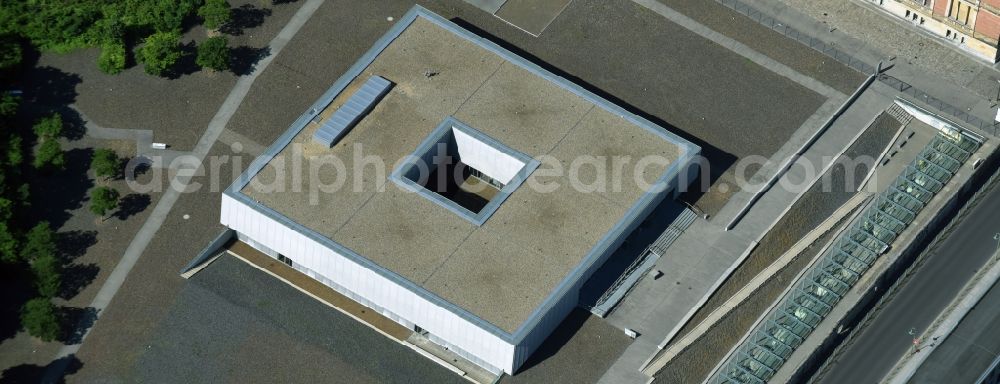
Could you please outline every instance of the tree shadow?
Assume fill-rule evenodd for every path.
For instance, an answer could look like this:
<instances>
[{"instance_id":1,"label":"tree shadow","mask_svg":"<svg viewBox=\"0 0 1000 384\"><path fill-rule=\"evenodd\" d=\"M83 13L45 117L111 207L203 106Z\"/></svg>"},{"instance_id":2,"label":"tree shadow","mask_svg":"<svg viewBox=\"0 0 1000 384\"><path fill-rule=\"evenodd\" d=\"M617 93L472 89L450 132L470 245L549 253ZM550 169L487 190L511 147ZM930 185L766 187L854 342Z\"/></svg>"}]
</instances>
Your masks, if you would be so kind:
<instances>
[{"instance_id":1,"label":"tree shadow","mask_svg":"<svg viewBox=\"0 0 1000 384\"><path fill-rule=\"evenodd\" d=\"M293 3L297 2L299 0L271 0L272 5L290 4Z\"/></svg>"},{"instance_id":2,"label":"tree shadow","mask_svg":"<svg viewBox=\"0 0 1000 384\"><path fill-rule=\"evenodd\" d=\"M60 288L59 297L67 300L74 297L95 279L100 269L96 264L75 264L74 260L85 254L87 250L97 242L97 231L86 231L74 230L56 234L56 241L62 261L62 280Z\"/></svg>"},{"instance_id":3,"label":"tree shadow","mask_svg":"<svg viewBox=\"0 0 1000 384\"><path fill-rule=\"evenodd\" d=\"M23 92L22 99L22 105L27 106L31 115L36 116L49 114L73 103L78 95L75 87L83 81L78 75L64 72L54 67L45 66L41 67L35 67L23 73L20 84Z\"/></svg>"},{"instance_id":4,"label":"tree shadow","mask_svg":"<svg viewBox=\"0 0 1000 384\"><path fill-rule=\"evenodd\" d=\"M145 210L151 203L151 197L147 194L132 193L123 197L119 202L119 206L114 215L116 217L120 220L125 220Z\"/></svg>"},{"instance_id":5,"label":"tree shadow","mask_svg":"<svg viewBox=\"0 0 1000 384\"><path fill-rule=\"evenodd\" d=\"M93 182L87 175L93 152L92 148L78 148L65 151L66 168L52 175L27 175L32 178L31 186L32 216L36 219L49 221L53 228L61 228L72 215L70 211L80 208L83 204L87 195L87 191L93 186Z\"/></svg>"},{"instance_id":6,"label":"tree shadow","mask_svg":"<svg viewBox=\"0 0 1000 384\"><path fill-rule=\"evenodd\" d=\"M63 325L63 331L59 341L67 345L72 345L81 343L84 335L94 324L97 318L97 310L92 307L79 308L73 307L62 307L60 315L61 324Z\"/></svg>"},{"instance_id":7,"label":"tree shadow","mask_svg":"<svg viewBox=\"0 0 1000 384\"><path fill-rule=\"evenodd\" d=\"M256 48L245 46L241 46L232 49L230 59L230 69L235 75L240 76L251 74L255 69L258 62L262 59L270 55L270 47Z\"/></svg>"},{"instance_id":8,"label":"tree shadow","mask_svg":"<svg viewBox=\"0 0 1000 384\"><path fill-rule=\"evenodd\" d=\"M32 276L26 265L21 264L15 265L4 265L0 270L0 292L4 292L0 297L0 341L13 337L21 330L20 317L20 312L23 305L35 295Z\"/></svg>"},{"instance_id":9,"label":"tree shadow","mask_svg":"<svg viewBox=\"0 0 1000 384\"><path fill-rule=\"evenodd\" d=\"M64 376L68 374L73 374L79 371L83 364L75 355L71 355L55 360L45 366L41 366L30 364L23 364L5 369L0 376L0 383L4 384L37 383L65 383ZM61 377L53 378L45 377L46 372L51 368L56 369L62 372Z\"/></svg>"},{"instance_id":10,"label":"tree shadow","mask_svg":"<svg viewBox=\"0 0 1000 384\"><path fill-rule=\"evenodd\" d=\"M62 298L67 300L71 299L77 295L94 281L100 271L100 267L94 263L78 264L67 265L62 268L62 277L59 295Z\"/></svg>"},{"instance_id":11,"label":"tree shadow","mask_svg":"<svg viewBox=\"0 0 1000 384\"><path fill-rule=\"evenodd\" d=\"M239 36L243 34L246 29L254 28L262 25L266 18L271 15L272 11L267 8L258 8L251 4L245 4L231 10L231 20L219 28L220 32L234 36Z\"/></svg>"},{"instance_id":12,"label":"tree shadow","mask_svg":"<svg viewBox=\"0 0 1000 384\"><path fill-rule=\"evenodd\" d=\"M80 115L78 111L68 107L61 107L58 112L62 115L63 126L62 135L69 140L75 141L83 138L86 133L86 123Z\"/></svg>"},{"instance_id":13,"label":"tree shadow","mask_svg":"<svg viewBox=\"0 0 1000 384\"><path fill-rule=\"evenodd\" d=\"M201 70L201 67L196 63L197 51L196 42L192 41L180 45L181 56L179 60L174 64L166 74L167 79L176 79L186 75L190 75Z\"/></svg>"},{"instance_id":14,"label":"tree shadow","mask_svg":"<svg viewBox=\"0 0 1000 384\"><path fill-rule=\"evenodd\" d=\"M56 243L61 256L66 263L72 262L77 258L84 255L89 248L97 243L97 231L93 231L71 230L72 231L61 232L56 234Z\"/></svg>"}]
</instances>

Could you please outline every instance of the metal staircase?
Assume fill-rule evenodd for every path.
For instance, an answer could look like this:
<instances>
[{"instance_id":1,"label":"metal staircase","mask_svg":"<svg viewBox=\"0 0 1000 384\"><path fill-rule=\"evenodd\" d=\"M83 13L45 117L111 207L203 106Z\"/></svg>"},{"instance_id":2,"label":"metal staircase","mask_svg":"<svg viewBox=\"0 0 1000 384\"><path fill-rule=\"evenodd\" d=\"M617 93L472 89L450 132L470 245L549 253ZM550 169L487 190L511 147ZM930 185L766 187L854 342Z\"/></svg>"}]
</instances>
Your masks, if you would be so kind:
<instances>
[{"instance_id":1,"label":"metal staircase","mask_svg":"<svg viewBox=\"0 0 1000 384\"><path fill-rule=\"evenodd\" d=\"M897 103L893 103L891 107L886 110L886 114L887 113L894 118L902 123L903 126L906 126L914 117L907 112Z\"/></svg>"}]
</instances>

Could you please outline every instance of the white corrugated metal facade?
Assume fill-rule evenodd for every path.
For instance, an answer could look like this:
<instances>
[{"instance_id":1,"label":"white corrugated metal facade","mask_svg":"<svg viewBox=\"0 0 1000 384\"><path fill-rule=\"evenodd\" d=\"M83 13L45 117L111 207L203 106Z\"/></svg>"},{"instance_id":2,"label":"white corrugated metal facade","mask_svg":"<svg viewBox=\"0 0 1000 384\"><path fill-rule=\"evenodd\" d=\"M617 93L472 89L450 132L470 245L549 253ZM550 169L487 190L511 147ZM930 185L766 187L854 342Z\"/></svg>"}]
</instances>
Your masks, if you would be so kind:
<instances>
[{"instance_id":1,"label":"white corrugated metal facade","mask_svg":"<svg viewBox=\"0 0 1000 384\"><path fill-rule=\"evenodd\" d=\"M223 195L221 215L221 223L238 232L239 237L267 254L279 253L291 259L298 265L324 277L334 284L325 283L362 304L381 312L388 311L394 315L389 317L395 319L406 319L404 326L415 324L489 365L484 368L499 369L509 373L514 371L514 346L488 331L431 302L405 287L315 241L301 233L278 222L227 195Z\"/></svg>"}]
</instances>

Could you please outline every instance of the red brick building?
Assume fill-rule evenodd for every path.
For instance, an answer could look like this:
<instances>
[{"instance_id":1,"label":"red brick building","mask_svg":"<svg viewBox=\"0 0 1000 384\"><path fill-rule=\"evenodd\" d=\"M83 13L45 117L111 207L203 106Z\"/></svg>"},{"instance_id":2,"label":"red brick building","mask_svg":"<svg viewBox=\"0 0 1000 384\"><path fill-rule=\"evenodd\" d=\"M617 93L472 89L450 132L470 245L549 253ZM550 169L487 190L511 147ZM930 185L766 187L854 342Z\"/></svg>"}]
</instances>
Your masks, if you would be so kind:
<instances>
[{"instance_id":1,"label":"red brick building","mask_svg":"<svg viewBox=\"0 0 1000 384\"><path fill-rule=\"evenodd\" d=\"M960 49L992 63L998 62L998 40L1000 36L1000 0L867 0L886 12L908 21L918 28L950 42Z\"/></svg>"}]
</instances>

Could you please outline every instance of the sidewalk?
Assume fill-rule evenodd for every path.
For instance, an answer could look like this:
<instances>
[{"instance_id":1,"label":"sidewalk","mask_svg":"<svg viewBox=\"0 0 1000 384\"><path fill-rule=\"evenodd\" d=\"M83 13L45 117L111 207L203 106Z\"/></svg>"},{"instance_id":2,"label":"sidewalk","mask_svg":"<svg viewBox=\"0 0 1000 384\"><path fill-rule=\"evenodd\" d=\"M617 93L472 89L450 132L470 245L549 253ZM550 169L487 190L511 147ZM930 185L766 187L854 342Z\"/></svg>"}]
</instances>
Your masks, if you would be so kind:
<instances>
[{"instance_id":1,"label":"sidewalk","mask_svg":"<svg viewBox=\"0 0 1000 384\"><path fill-rule=\"evenodd\" d=\"M904 355L889 374L882 382L890 384L905 384L915 375L917 371L924 363L937 349L933 348L935 344L943 344L952 334L970 311L974 309L1000 278L1000 263L995 255L968 284L949 306L939 316L930 328L920 335L920 339L925 347L915 352ZM995 303L984 303L985 306L996 307Z\"/></svg>"}]
</instances>

